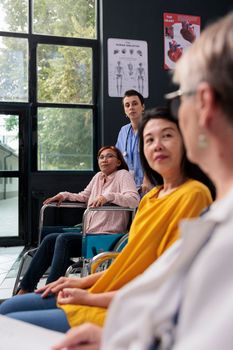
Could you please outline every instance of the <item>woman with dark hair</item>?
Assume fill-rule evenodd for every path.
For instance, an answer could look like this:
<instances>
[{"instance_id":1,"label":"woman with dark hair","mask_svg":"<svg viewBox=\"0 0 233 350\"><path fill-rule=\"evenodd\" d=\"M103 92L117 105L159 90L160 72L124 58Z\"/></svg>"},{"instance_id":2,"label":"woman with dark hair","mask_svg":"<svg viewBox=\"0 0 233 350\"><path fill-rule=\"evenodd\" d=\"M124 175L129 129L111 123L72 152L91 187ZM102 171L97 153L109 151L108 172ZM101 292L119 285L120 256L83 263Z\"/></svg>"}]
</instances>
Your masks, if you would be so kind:
<instances>
[{"instance_id":1,"label":"woman with dark hair","mask_svg":"<svg viewBox=\"0 0 233 350\"><path fill-rule=\"evenodd\" d=\"M133 208L138 206L139 198L134 181L128 171L128 167L120 151L114 146L104 146L98 152L98 162L100 170L92 179L85 189L80 193L61 192L51 198L46 199L43 204L48 204L54 202L59 206L63 200L85 202L90 207L98 207L103 205L108 202L121 206L129 207ZM65 274L66 270L70 264L70 257L75 256L82 256L81 248L82 244L82 237L81 233L73 232L65 232L63 233L50 233L44 238L20 284L20 288L17 294L25 294L32 291L36 288L37 284L50 265L51 267L50 273L47 279L47 283L53 282ZM109 233L107 234L126 232L129 219L128 213L122 211L114 212L98 211L93 211L88 214L86 233L98 234L103 233Z\"/></svg>"},{"instance_id":2,"label":"woman with dark hair","mask_svg":"<svg viewBox=\"0 0 233 350\"><path fill-rule=\"evenodd\" d=\"M58 330L64 332L71 327L87 322L92 322L98 325L103 326L109 305L117 291L142 273L172 245L179 237L179 231L178 227L180 219L198 216L205 207L209 206L212 200L209 190L204 184L187 177L182 168L182 161L185 150L182 138L176 122L172 120L168 110L160 118L152 114L149 118L146 114L143 118L142 125L139 131L140 138L143 138L143 150L148 175L155 171L162 176L163 184L153 189L142 198L129 232L129 242L115 260L108 270L79 279L62 278L38 290L36 294L30 294L23 296L17 296L2 304L0 311L8 316L39 325L43 327Z\"/></svg>"},{"instance_id":3,"label":"woman with dark hair","mask_svg":"<svg viewBox=\"0 0 233 350\"><path fill-rule=\"evenodd\" d=\"M144 153L144 144L143 131L148 121L152 119L164 119L170 121L175 124L178 130L180 131L178 120L177 118L174 118L166 107L157 107L159 108L154 108L146 111L139 125L139 132L140 138L139 142L141 163L144 169L145 174L152 184L157 185L163 185L163 177L155 170L150 167ZM208 176L195 164L189 161L185 149L183 149L183 155L181 161L181 168L183 173L187 178L191 178L199 181L203 183L210 189L213 199L215 198L215 188L212 182Z\"/></svg>"}]
</instances>

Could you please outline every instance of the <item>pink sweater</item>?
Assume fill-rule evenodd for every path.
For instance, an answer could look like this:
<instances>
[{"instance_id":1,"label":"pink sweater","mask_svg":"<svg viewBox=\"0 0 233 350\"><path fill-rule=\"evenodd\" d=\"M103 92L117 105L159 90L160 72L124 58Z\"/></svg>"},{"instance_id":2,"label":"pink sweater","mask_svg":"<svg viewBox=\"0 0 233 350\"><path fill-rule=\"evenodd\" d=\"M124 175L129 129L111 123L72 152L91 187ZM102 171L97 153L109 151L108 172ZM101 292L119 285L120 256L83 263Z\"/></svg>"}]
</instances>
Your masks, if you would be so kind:
<instances>
[{"instance_id":1,"label":"pink sweater","mask_svg":"<svg viewBox=\"0 0 233 350\"><path fill-rule=\"evenodd\" d=\"M121 206L133 208L137 207L140 199L136 187L135 183L130 173L125 170L119 170L107 176L100 172L98 172L92 179L85 189L79 193L61 192L64 200L84 202L89 206L95 198L102 195L106 198L108 202ZM102 211L98 212L93 211L88 215L87 222L87 233L121 233L126 231L129 218L129 213L121 211L116 212L112 211Z\"/></svg>"}]
</instances>

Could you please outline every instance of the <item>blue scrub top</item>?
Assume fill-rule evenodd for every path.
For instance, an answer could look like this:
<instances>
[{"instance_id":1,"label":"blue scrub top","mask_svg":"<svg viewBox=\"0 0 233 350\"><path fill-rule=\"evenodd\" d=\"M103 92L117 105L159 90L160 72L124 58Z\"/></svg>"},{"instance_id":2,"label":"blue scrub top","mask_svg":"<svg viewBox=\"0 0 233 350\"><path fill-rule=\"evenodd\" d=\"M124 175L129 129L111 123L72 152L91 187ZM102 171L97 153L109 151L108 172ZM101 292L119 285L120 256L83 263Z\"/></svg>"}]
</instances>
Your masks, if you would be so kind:
<instances>
[{"instance_id":1,"label":"blue scrub top","mask_svg":"<svg viewBox=\"0 0 233 350\"><path fill-rule=\"evenodd\" d=\"M134 178L137 188L138 188L142 185L144 175L142 167L140 160L139 149L139 140L138 133L134 133L132 128L131 123L128 124L122 127L118 135L116 146L122 153L125 160L128 166L130 171L134 171Z\"/></svg>"}]
</instances>

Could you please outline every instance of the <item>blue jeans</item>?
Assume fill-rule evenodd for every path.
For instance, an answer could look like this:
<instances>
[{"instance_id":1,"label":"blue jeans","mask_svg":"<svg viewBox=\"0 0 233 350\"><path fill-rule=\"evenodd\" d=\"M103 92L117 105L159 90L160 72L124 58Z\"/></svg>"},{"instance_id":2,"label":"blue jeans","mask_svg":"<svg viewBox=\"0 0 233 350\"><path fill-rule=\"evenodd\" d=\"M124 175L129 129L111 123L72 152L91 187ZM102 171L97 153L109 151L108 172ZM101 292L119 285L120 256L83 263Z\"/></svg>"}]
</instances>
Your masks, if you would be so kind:
<instances>
[{"instance_id":1,"label":"blue jeans","mask_svg":"<svg viewBox=\"0 0 233 350\"><path fill-rule=\"evenodd\" d=\"M56 298L52 295L46 298L42 298L40 294L31 293L29 294L21 295L17 295L7 300L0 305L0 314L5 315L12 318L26 322L49 329L54 330L65 333L70 327L68 322L64 311L56 306Z\"/></svg>"},{"instance_id":2,"label":"blue jeans","mask_svg":"<svg viewBox=\"0 0 233 350\"><path fill-rule=\"evenodd\" d=\"M32 292L36 287L40 279L49 267L50 265L51 267L50 273L46 282L47 283L53 282L65 274L66 270L71 264L70 257L76 257L81 256L82 242L82 234L75 232L70 233L66 232L64 233L49 233L42 241L31 262L29 267L22 280L20 284L20 288L27 290Z\"/></svg>"}]
</instances>

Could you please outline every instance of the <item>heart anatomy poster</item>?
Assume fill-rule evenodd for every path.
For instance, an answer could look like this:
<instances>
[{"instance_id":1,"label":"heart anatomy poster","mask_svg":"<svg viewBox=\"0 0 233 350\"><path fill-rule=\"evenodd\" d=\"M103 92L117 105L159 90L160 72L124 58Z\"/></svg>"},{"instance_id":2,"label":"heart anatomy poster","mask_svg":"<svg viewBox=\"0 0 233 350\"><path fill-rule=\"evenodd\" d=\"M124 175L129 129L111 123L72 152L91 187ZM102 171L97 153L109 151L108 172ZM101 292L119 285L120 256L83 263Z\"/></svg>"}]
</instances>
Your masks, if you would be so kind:
<instances>
[{"instance_id":1,"label":"heart anatomy poster","mask_svg":"<svg viewBox=\"0 0 233 350\"><path fill-rule=\"evenodd\" d=\"M195 40L200 34L200 16L195 16L180 14L168 13L164 13L164 69L174 69L175 64L182 55L185 49L189 47Z\"/></svg>"}]
</instances>

